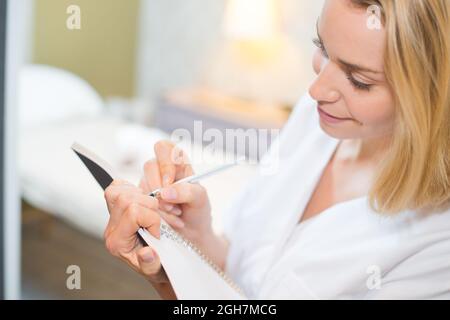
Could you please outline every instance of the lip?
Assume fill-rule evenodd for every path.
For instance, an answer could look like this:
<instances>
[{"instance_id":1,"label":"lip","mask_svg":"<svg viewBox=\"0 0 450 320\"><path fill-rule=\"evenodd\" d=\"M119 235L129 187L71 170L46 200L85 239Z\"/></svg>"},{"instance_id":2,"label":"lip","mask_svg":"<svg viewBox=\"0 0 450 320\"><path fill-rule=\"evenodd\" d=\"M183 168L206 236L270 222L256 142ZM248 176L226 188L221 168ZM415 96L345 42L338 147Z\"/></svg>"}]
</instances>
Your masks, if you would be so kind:
<instances>
[{"instance_id":1,"label":"lip","mask_svg":"<svg viewBox=\"0 0 450 320\"><path fill-rule=\"evenodd\" d=\"M317 107L318 111L318 112L322 120L329 123L339 123L344 121L351 120L350 118L341 118L333 116L329 114L320 108L320 106Z\"/></svg>"}]
</instances>

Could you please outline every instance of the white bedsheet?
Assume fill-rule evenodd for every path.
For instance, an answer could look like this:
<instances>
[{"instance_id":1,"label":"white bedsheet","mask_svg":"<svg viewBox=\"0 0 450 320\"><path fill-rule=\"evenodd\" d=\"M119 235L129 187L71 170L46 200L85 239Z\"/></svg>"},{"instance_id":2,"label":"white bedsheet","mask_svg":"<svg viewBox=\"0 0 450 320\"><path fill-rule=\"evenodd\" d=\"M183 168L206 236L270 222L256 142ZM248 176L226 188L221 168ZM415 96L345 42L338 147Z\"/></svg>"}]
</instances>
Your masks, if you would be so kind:
<instances>
[{"instance_id":1,"label":"white bedsheet","mask_svg":"<svg viewBox=\"0 0 450 320\"><path fill-rule=\"evenodd\" d=\"M154 156L153 146L158 140L170 138L160 130L130 124L111 117L102 117L97 119L70 121L61 122L56 125L35 128L20 132L19 161L22 196L30 203L59 217L87 233L101 238L108 219L108 213L101 189L70 148L72 142L77 141L93 151L117 169L121 177L137 184L141 175L143 163ZM204 180L202 184L207 188L211 201L213 216L213 226L217 232L221 232L221 212L228 206L229 200L238 192L240 187L256 172L256 167L251 165L243 165ZM223 155L206 153L207 162L193 161L193 167L197 173L223 161ZM195 145L191 150L197 155L200 147Z\"/></svg>"}]
</instances>

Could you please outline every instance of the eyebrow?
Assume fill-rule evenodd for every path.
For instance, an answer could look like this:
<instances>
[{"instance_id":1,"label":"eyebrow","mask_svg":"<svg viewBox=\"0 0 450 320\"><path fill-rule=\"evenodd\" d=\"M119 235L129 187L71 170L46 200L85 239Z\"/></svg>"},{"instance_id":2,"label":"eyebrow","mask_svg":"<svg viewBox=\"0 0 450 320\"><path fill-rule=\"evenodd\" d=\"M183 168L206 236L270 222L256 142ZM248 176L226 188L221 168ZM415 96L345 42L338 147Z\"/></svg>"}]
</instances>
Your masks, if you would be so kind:
<instances>
[{"instance_id":1,"label":"eyebrow","mask_svg":"<svg viewBox=\"0 0 450 320\"><path fill-rule=\"evenodd\" d=\"M350 63L338 58L338 62L348 69L348 70L353 72L358 71L367 72L376 74L380 74L384 73L380 71L376 71L366 67Z\"/></svg>"},{"instance_id":2,"label":"eyebrow","mask_svg":"<svg viewBox=\"0 0 450 320\"><path fill-rule=\"evenodd\" d=\"M385 72L380 71L376 71L370 68L351 63L346 61L339 58L337 60L339 64L343 65L345 68L352 72L357 72L359 71L372 73L377 74L381 74ZM318 26L319 24L319 19L317 19L316 26L316 30L317 36L320 42L323 43L323 41L320 35Z\"/></svg>"}]
</instances>

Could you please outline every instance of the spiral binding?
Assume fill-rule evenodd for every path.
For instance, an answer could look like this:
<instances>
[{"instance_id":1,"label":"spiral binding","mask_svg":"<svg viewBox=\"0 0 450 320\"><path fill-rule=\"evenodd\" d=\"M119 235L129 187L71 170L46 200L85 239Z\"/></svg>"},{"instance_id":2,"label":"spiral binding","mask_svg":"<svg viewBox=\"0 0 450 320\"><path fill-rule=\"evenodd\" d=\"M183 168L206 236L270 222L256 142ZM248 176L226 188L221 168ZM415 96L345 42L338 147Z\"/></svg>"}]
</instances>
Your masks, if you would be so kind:
<instances>
[{"instance_id":1,"label":"spiral binding","mask_svg":"<svg viewBox=\"0 0 450 320\"><path fill-rule=\"evenodd\" d=\"M202 253L200 249L191 242L175 231L167 224L161 223L161 235L178 243L182 245L190 250L195 252L201 259L204 262L208 265L228 284L239 294L244 297L246 296L243 291L229 276L210 259L206 255Z\"/></svg>"}]
</instances>

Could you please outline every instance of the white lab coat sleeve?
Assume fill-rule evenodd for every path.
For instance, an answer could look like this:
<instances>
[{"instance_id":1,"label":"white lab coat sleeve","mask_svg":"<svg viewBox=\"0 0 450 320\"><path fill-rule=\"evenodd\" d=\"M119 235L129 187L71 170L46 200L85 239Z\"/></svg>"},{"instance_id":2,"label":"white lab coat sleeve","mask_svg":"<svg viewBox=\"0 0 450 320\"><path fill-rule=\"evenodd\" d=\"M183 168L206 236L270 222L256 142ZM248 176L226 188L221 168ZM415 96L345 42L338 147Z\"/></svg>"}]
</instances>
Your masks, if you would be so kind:
<instances>
[{"instance_id":1,"label":"white lab coat sleeve","mask_svg":"<svg viewBox=\"0 0 450 320\"><path fill-rule=\"evenodd\" d=\"M446 300L450 299L450 239L438 242L421 250L412 256L407 257L400 263L391 270L382 278L379 286L369 291L365 298L368 299L379 299L388 300L405 299L409 300L418 299L429 299Z\"/></svg>"}]
</instances>

